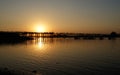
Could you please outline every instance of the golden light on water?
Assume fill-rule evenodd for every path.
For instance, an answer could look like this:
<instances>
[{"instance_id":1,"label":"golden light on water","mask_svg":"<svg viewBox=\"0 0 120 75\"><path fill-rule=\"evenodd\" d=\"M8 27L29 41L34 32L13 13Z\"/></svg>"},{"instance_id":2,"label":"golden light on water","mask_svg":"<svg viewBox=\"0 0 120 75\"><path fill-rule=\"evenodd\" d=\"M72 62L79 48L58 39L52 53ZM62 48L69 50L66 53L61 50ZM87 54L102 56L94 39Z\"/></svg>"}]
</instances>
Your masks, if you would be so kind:
<instances>
[{"instance_id":1,"label":"golden light on water","mask_svg":"<svg viewBox=\"0 0 120 75\"><path fill-rule=\"evenodd\" d=\"M39 48L43 48L44 44L43 46L42 38L39 38L38 46Z\"/></svg>"},{"instance_id":2,"label":"golden light on water","mask_svg":"<svg viewBox=\"0 0 120 75\"><path fill-rule=\"evenodd\" d=\"M44 48L44 42L42 40L44 39L40 38L39 39L37 45L38 50L43 50Z\"/></svg>"}]
</instances>

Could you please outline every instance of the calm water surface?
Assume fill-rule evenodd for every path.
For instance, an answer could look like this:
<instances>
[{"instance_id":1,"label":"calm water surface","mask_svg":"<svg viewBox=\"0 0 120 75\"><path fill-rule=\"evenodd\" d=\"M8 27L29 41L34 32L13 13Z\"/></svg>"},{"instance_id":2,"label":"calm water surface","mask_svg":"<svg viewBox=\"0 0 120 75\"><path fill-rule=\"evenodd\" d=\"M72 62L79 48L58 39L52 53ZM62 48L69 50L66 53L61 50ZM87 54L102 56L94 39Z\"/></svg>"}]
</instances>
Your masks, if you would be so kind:
<instances>
[{"instance_id":1,"label":"calm water surface","mask_svg":"<svg viewBox=\"0 0 120 75\"><path fill-rule=\"evenodd\" d=\"M21 43L15 43L9 44L11 43L0 44L0 68L2 68L6 67L12 69L31 72L31 71L35 70L39 73L36 75L111 75L117 75L118 72L120 75L120 39L114 40L83 40L65 39L56 39L48 38L46 39L40 38L38 39L32 40Z\"/></svg>"}]
</instances>

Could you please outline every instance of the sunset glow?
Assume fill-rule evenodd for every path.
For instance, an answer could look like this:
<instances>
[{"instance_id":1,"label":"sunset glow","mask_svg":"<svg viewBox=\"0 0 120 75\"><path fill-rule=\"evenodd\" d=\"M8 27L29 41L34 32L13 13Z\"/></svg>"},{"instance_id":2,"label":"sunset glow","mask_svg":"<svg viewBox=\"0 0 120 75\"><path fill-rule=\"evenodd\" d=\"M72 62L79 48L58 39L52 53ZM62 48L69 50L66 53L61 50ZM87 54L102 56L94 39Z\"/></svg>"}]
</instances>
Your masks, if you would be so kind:
<instances>
[{"instance_id":1,"label":"sunset glow","mask_svg":"<svg viewBox=\"0 0 120 75\"><path fill-rule=\"evenodd\" d=\"M37 25L35 28L35 32L46 32L45 26L43 25Z\"/></svg>"},{"instance_id":2,"label":"sunset glow","mask_svg":"<svg viewBox=\"0 0 120 75\"><path fill-rule=\"evenodd\" d=\"M44 32L61 32L80 33L110 33L111 31L115 31L120 33L120 20L119 22L120 16L120 0L110 0L112 1L106 0L65 0L18 0L20 1L14 0L0 0L0 11L1 9L0 16L0 31L17 31ZM47 26L47 30L46 28Z\"/></svg>"},{"instance_id":3,"label":"sunset glow","mask_svg":"<svg viewBox=\"0 0 120 75\"><path fill-rule=\"evenodd\" d=\"M120 75L120 0L0 0L0 75L55 75Z\"/></svg>"}]
</instances>

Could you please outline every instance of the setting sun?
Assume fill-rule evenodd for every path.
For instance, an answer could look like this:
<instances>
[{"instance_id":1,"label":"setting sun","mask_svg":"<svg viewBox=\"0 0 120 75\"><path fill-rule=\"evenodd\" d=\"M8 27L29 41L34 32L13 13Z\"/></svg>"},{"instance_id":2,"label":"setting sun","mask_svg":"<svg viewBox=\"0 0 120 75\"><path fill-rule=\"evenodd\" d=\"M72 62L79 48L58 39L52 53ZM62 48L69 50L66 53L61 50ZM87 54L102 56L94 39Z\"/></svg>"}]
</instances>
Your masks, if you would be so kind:
<instances>
[{"instance_id":1,"label":"setting sun","mask_svg":"<svg viewBox=\"0 0 120 75\"><path fill-rule=\"evenodd\" d=\"M42 25L38 25L37 27L36 25L35 31L38 32L45 32L46 30L44 26Z\"/></svg>"}]
</instances>

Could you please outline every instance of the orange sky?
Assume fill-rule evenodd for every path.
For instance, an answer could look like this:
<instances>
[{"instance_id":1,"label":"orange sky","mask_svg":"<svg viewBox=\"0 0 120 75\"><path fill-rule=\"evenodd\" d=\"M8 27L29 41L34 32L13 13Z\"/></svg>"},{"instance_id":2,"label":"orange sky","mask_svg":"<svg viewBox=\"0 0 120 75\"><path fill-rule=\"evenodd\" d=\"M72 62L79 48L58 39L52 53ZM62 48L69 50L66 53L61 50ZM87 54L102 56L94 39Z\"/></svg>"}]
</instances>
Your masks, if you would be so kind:
<instances>
[{"instance_id":1,"label":"orange sky","mask_svg":"<svg viewBox=\"0 0 120 75\"><path fill-rule=\"evenodd\" d=\"M119 6L120 1L116 0L99 0L101 1L93 0L88 1L74 0L18 0L20 1L12 0L3 0L1 1L0 2L0 31L39 31L39 29L43 31L65 32L76 32L95 33L108 33L112 31L120 32L120 9L120 4ZM42 26L41 28L35 28L38 26ZM42 28L43 27L43 30Z\"/></svg>"}]
</instances>

